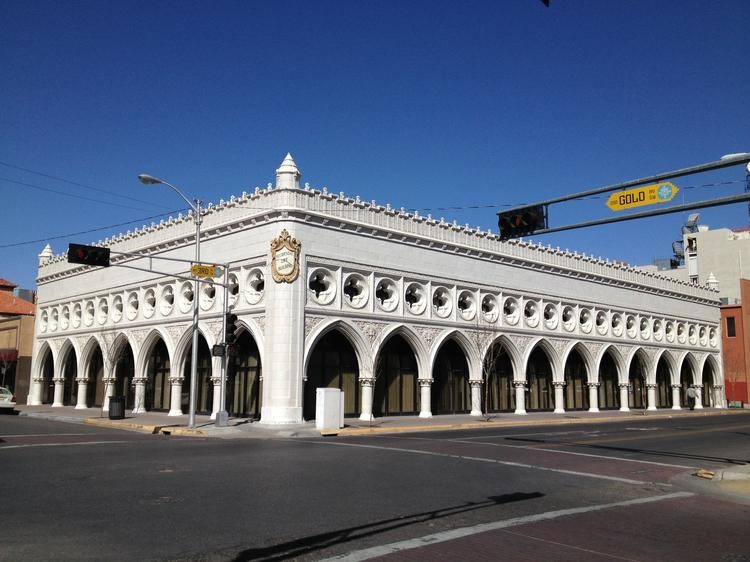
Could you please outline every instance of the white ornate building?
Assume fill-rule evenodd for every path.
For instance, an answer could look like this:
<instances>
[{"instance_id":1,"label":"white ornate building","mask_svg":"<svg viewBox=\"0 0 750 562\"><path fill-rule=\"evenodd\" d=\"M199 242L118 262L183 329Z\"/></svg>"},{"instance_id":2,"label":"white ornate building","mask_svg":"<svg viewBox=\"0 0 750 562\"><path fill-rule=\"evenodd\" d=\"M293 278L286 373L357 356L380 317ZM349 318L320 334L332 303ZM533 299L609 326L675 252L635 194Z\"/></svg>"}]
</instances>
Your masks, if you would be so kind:
<instances>
[{"instance_id":1,"label":"white ornate building","mask_svg":"<svg viewBox=\"0 0 750 562\"><path fill-rule=\"evenodd\" d=\"M259 416L263 424L297 423L315 416L315 388L336 386L344 391L346 414L367 418L392 414L428 416L447 413L492 411L573 410L685 407L687 387L698 387L703 394L698 406L724 407L717 293L713 289L668 279L617 263L521 241L500 242L494 234L423 215L300 185L300 172L289 154L276 172L276 185L208 206L202 225L201 243L203 263L229 263L230 303L242 326L236 354L228 360L227 410L234 416ZM191 281L117 266L125 265L186 275L187 264L121 256L116 251L191 260L194 250L195 223L189 213L99 242L113 251L112 268L97 268L68 264L65 254L54 256L48 246L39 258L36 336L28 403L108 408L108 397L123 394L135 412L153 409L176 415L184 412L191 368L192 298L200 299L197 411L215 414L219 409L221 359L208 351L222 339L222 291L206 283L195 296Z\"/></svg>"}]
</instances>

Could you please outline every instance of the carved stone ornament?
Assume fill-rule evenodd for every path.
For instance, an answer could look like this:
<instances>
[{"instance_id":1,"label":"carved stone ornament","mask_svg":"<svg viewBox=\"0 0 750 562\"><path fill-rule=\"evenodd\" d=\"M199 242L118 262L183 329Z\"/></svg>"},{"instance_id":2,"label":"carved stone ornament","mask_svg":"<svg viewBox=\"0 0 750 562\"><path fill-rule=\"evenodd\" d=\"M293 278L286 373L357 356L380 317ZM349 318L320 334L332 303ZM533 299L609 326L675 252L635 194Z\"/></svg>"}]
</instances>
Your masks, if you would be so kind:
<instances>
[{"instance_id":1,"label":"carved stone ornament","mask_svg":"<svg viewBox=\"0 0 750 562\"><path fill-rule=\"evenodd\" d=\"M131 332L131 335L138 346L139 348L143 343L145 339L148 332L147 330L135 330Z\"/></svg>"},{"instance_id":2,"label":"carved stone ornament","mask_svg":"<svg viewBox=\"0 0 750 562\"><path fill-rule=\"evenodd\" d=\"M554 348L558 358L562 358L566 348L569 344L569 340L561 339L549 339L549 342Z\"/></svg>"},{"instance_id":3,"label":"carved stone ornament","mask_svg":"<svg viewBox=\"0 0 750 562\"><path fill-rule=\"evenodd\" d=\"M286 229L283 229L279 237L274 239L271 243L272 264L272 275L274 280L278 283L284 282L289 283L293 282L298 276L299 272L299 258L301 243L294 238L292 238Z\"/></svg>"},{"instance_id":4,"label":"carved stone ornament","mask_svg":"<svg viewBox=\"0 0 750 562\"><path fill-rule=\"evenodd\" d=\"M305 316L305 335L307 338L312 331L323 319L323 317L313 316Z\"/></svg>"},{"instance_id":5,"label":"carved stone ornament","mask_svg":"<svg viewBox=\"0 0 750 562\"><path fill-rule=\"evenodd\" d=\"M372 346L384 329L387 324L380 322L371 322L355 320L353 322L366 337L371 345Z\"/></svg>"},{"instance_id":6,"label":"carved stone ornament","mask_svg":"<svg viewBox=\"0 0 750 562\"><path fill-rule=\"evenodd\" d=\"M61 338L57 338L50 341L57 354L60 350L65 340Z\"/></svg>"},{"instance_id":7,"label":"carved stone ornament","mask_svg":"<svg viewBox=\"0 0 750 562\"><path fill-rule=\"evenodd\" d=\"M258 326L262 334L265 334L266 328L266 319L265 315L257 315L259 316L254 316L253 318Z\"/></svg>"},{"instance_id":8,"label":"carved stone ornament","mask_svg":"<svg viewBox=\"0 0 750 562\"><path fill-rule=\"evenodd\" d=\"M604 345L603 343L595 342L585 342L584 344L594 358L598 357L599 353Z\"/></svg>"},{"instance_id":9,"label":"carved stone ornament","mask_svg":"<svg viewBox=\"0 0 750 562\"><path fill-rule=\"evenodd\" d=\"M523 355L532 338L530 337L515 335L510 335L509 338L512 343L517 350L519 354Z\"/></svg>"},{"instance_id":10,"label":"carved stone ornament","mask_svg":"<svg viewBox=\"0 0 750 562\"><path fill-rule=\"evenodd\" d=\"M429 348L432 344L436 337L440 334L441 330L436 328L432 328L424 326L418 326L415 328L421 340L425 342L426 346Z\"/></svg>"},{"instance_id":11,"label":"carved stone ornament","mask_svg":"<svg viewBox=\"0 0 750 562\"><path fill-rule=\"evenodd\" d=\"M167 331L174 345L176 346L180 340L189 325L187 324L182 324L178 325L170 325L166 327L166 331Z\"/></svg>"},{"instance_id":12,"label":"carved stone ornament","mask_svg":"<svg viewBox=\"0 0 750 562\"><path fill-rule=\"evenodd\" d=\"M220 321L212 321L206 323L208 329L213 336L215 341L221 341L222 332L223 328L223 321L219 320Z\"/></svg>"}]
</instances>

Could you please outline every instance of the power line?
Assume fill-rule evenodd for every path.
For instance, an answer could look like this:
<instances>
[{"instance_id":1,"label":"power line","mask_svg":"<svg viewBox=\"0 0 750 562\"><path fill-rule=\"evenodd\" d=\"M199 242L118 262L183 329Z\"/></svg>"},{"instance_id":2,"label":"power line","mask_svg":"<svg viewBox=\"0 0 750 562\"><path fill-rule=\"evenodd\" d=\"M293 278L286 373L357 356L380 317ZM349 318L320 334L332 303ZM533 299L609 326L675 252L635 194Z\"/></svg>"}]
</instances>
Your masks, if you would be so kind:
<instances>
[{"instance_id":1,"label":"power line","mask_svg":"<svg viewBox=\"0 0 750 562\"><path fill-rule=\"evenodd\" d=\"M51 179L95 191L107 194L108 196L118 197L145 204L152 205L153 203L115 192L91 186L64 178L15 165L0 161L0 165L10 168L34 174Z\"/></svg>"}]
</instances>

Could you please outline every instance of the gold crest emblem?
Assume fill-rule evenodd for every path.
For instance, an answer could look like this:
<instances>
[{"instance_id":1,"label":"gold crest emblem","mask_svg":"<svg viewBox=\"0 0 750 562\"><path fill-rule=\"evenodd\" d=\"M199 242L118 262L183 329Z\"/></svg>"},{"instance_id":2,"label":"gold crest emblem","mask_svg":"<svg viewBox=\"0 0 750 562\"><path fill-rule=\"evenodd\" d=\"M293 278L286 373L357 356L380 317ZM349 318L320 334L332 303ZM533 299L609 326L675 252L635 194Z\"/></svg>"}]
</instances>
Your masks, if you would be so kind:
<instances>
[{"instance_id":1,"label":"gold crest emblem","mask_svg":"<svg viewBox=\"0 0 750 562\"><path fill-rule=\"evenodd\" d=\"M272 265L272 275L274 280L278 283L282 282L291 283L296 279L299 273L299 256L301 245L294 237L293 239L285 228L278 238L273 239L271 243Z\"/></svg>"}]
</instances>

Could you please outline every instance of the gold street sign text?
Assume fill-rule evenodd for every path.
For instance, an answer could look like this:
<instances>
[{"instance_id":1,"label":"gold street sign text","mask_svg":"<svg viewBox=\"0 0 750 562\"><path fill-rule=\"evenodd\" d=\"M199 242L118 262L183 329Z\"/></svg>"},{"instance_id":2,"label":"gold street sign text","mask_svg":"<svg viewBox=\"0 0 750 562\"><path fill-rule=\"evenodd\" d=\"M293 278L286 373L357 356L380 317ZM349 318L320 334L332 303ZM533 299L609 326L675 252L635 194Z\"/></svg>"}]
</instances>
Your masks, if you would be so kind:
<instances>
[{"instance_id":1,"label":"gold street sign text","mask_svg":"<svg viewBox=\"0 0 750 562\"><path fill-rule=\"evenodd\" d=\"M614 192L607 201L607 206L614 211L619 211L649 205L667 202L672 200L678 192L679 188L671 182L665 181L624 191Z\"/></svg>"}]
</instances>

